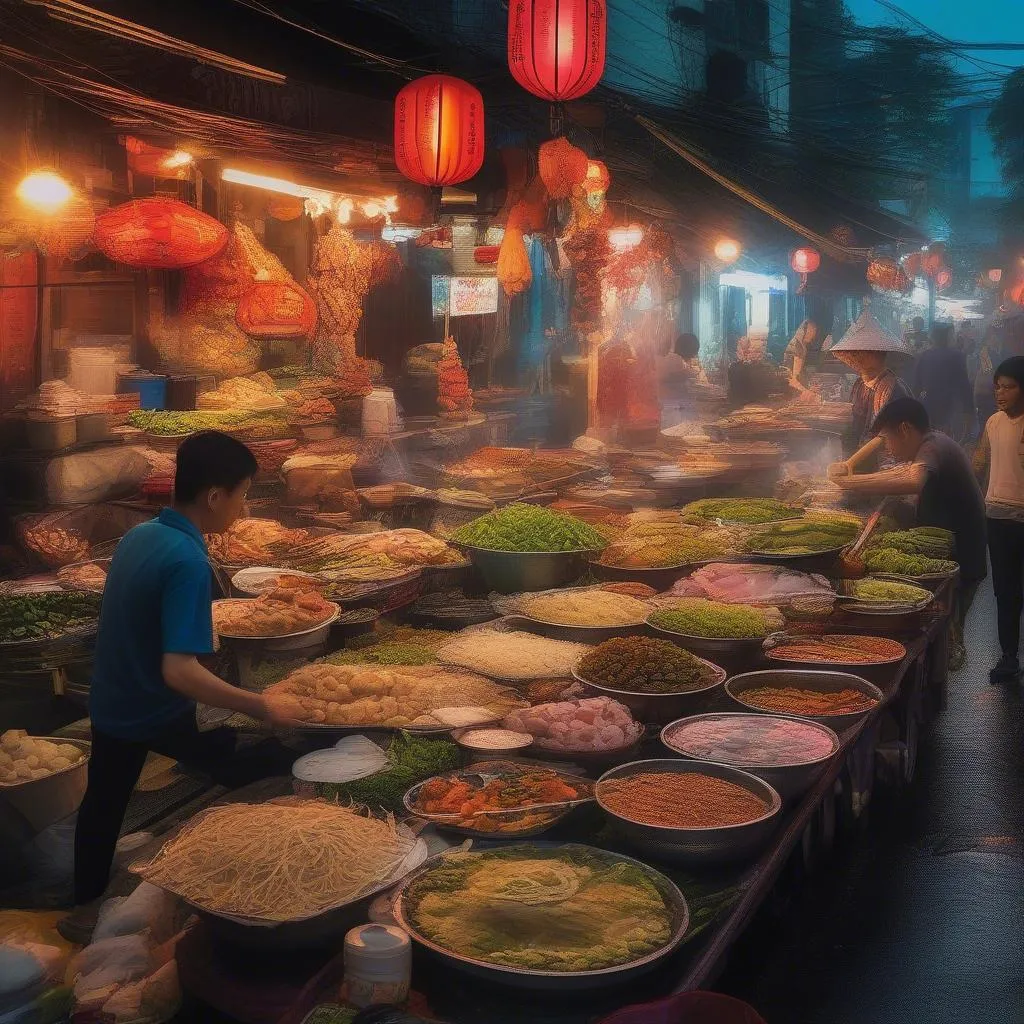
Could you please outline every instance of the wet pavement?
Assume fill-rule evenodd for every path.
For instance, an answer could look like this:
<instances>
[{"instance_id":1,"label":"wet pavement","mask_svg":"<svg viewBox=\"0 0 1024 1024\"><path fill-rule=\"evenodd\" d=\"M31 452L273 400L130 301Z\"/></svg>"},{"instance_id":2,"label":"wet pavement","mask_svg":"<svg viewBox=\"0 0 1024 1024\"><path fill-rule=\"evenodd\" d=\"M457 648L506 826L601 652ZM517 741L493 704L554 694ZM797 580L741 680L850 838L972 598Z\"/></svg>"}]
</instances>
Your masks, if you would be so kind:
<instances>
[{"instance_id":1,"label":"wet pavement","mask_svg":"<svg viewBox=\"0 0 1024 1024\"><path fill-rule=\"evenodd\" d=\"M965 670L951 677L948 706L923 739L915 783L899 795L876 793L866 828L839 844L832 858L807 879L783 914L762 914L738 948L717 988L748 1000L770 1024L1018 1024L1024 1021L1024 697L1020 690L991 687L986 673L996 657L994 599L988 587L979 593L967 627L968 662Z\"/></svg>"}]
</instances>

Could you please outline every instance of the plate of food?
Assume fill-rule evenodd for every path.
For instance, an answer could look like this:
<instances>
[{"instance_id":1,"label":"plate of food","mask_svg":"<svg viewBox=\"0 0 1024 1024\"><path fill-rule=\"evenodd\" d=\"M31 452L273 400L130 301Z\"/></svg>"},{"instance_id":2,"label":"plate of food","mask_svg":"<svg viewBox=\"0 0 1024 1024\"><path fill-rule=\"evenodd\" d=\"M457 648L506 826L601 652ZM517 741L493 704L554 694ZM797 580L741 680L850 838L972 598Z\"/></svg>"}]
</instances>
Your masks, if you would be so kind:
<instances>
[{"instance_id":1,"label":"plate of food","mask_svg":"<svg viewBox=\"0 0 1024 1024\"><path fill-rule=\"evenodd\" d=\"M458 969L491 981L534 990L581 991L627 980L653 968L681 944L690 921L685 897L667 877L637 860L584 845L530 842L481 851L450 852L425 864L402 883L394 902L395 917L416 943Z\"/></svg>"},{"instance_id":2,"label":"plate of food","mask_svg":"<svg viewBox=\"0 0 1024 1024\"><path fill-rule=\"evenodd\" d=\"M593 800L593 787L589 781L548 768L507 761L488 761L486 765L428 779L412 787L405 795L404 804L409 813L429 821L441 829L475 837L507 837L524 838L538 835L554 826L576 807Z\"/></svg>"},{"instance_id":3,"label":"plate of food","mask_svg":"<svg viewBox=\"0 0 1024 1024\"><path fill-rule=\"evenodd\" d=\"M313 590L291 590L278 588L267 592L256 598L232 598L215 601L213 605L213 618L215 630L221 638L257 642L293 640L303 638L311 644L320 638L312 634L322 633L325 640L331 625L340 615L340 608Z\"/></svg>"}]
</instances>

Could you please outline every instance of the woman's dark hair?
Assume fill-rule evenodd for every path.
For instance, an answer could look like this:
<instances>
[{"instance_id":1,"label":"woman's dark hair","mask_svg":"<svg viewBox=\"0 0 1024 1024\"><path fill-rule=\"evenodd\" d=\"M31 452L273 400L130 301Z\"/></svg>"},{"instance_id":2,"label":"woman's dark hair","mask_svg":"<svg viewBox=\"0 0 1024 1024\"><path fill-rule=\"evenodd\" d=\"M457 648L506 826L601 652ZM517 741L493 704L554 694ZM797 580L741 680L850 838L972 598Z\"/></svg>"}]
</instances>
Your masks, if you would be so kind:
<instances>
[{"instance_id":1,"label":"woman's dark hair","mask_svg":"<svg viewBox=\"0 0 1024 1024\"><path fill-rule=\"evenodd\" d=\"M206 490L216 486L232 492L244 481L254 476L258 469L255 457L247 446L229 435L216 431L206 431L193 434L178 447L174 488L175 502L186 504L193 502Z\"/></svg>"},{"instance_id":2,"label":"woman's dark hair","mask_svg":"<svg viewBox=\"0 0 1024 1024\"><path fill-rule=\"evenodd\" d=\"M699 353L700 345L699 339L693 333L683 333L678 335L675 341L674 346L675 353L684 359L691 359L696 358Z\"/></svg>"},{"instance_id":3,"label":"woman's dark hair","mask_svg":"<svg viewBox=\"0 0 1024 1024\"><path fill-rule=\"evenodd\" d=\"M1021 388L1024 389L1024 356L1013 356L1001 362L996 369L994 373L994 379L1001 377L1007 377L1016 381Z\"/></svg>"},{"instance_id":4,"label":"woman's dark hair","mask_svg":"<svg viewBox=\"0 0 1024 1024\"><path fill-rule=\"evenodd\" d=\"M930 428L930 422L927 410L922 403L912 397L901 397L892 400L883 407L874 421L872 432L877 434L886 429L894 429L905 423L922 433L927 433Z\"/></svg>"}]
</instances>

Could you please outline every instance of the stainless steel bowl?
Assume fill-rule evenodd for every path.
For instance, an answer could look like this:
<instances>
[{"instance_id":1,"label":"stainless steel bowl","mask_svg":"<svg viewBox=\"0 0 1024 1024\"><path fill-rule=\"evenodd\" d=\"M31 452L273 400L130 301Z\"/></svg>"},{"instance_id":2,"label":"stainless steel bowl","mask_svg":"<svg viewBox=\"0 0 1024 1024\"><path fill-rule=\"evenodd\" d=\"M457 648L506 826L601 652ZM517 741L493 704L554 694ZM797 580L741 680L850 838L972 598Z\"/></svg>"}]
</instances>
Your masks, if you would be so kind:
<instances>
[{"instance_id":1,"label":"stainless steel bowl","mask_svg":"<svg viewBox=\"0 0 1024 1024\"><path fill-rule=\"evenodd\" d=\"M752 638L718 638L698 637L669 630L652 624L648 616L647 627L660 638L670 640L679 646L715 664L722 664L732 668L746 667L760 659L764 637Z\"/></svg>"},{"instance_id":2,"label":"stainless steel bowl","mask_svg":"<svg viewBox=\"0 0 1024 1024\"><path fill-rule=\"evenodd\" d=\"M814 721L840 732L855 724L875 709L884 699L884 695L879 688L862 677L848 673L828 671L763 670L736 675L726 682L725 691L731 699L749 712L764 714L777 714L778 712L756 707L745 700L743 694L749 690L762 687L780 688L792 687L826 693L849 689L856 689L872 698L876 703L873 707L857 712L827 715L802 715L792 712L783 712L794 717Z\"/></svg>"},{"instance_id":3,"label":"stainless steel bowl","mask_svg":"<svg viewBox=\"0 0 1024 1024\"><path fill-rule=\"evenodd\" d=\"M595 788L597 802L614 826L636 849L665 862L688 865L714 865L741 861L754 856L764 848L776 826L782 807L782 798L773 787L753 774L727 765L693 760L653 759L634 762L614 768L602 775ZM602 782L647 773L697 774L714 777L743 787L765 802L767 808L760 817L741 824L707 828L676 828L643 824L624 817L607 806L601 796Z\"/></svg>"},{"instance_id":4,"label":"stainless steel bowl","mask_svg":"<svg viewBox=\"0 0 1024 1024\"><path fill-rule=\"evenodd\" d=\"M561 848L582 849L592 855L627 864L644 873L658 890L672 915L672 933L668 941L661 949L623 965L597 970L573 972L561 972L499 966L485 961L461 955L443 947L422 935L411 921L407 901L407 889L417 878L438 866L439 858L427 863L404 880L393 899L393 910L397 922L415 942L444 961L451 967L473 976L511 987L544 992L573 992L620 984L639 977L653 969L682 943L689 925L689 909L683 893L663 874L635 859L584 845L536 841L528 843L502 844L506 847L525 846L544 851Z\"/></svg>"},{"instance_id":5,"label":"stainless steel bowl","mask_svg":"<svg viewBox=\"0 0 1024 1024\"><path fill-rule=\"evenodd\" d=\"M560 552L520 552L496 551L477 547L457 545L468 554L475 567L481 574L489 590L501 593L515 593L539 591L558 588L579 578L586 571L588 561L598 553L592 550Z\"/></svg>"},{"instance_id":6,"label":"stainless steel bowl","mask_svg":"<svg viewBox=\"0 0 1024 1024\"><path fill-rule=\"evenodd\" d=\"M823 772L838 750L840 742L838 736L827 726L794 716L756 716L750 712L714 712L681 719L668 724L662 730L660 736L662 744L674 753L688 759L703 761L710 760L688 748L684 742L673 740L672 733L681 725L707 720L730 719L742 725L742 720L758 717L774 717L799 723L803 726L819 730L831 740L832 748L829 754L811 761L773 764L753 763L721 758L716 763L728 764L757 776L774 788L785 801L792 801L808 790Z\"/></svg>"},{"instance_id":7,"label":"stainless steel bowl","mask_svg":"<svg viewBox=\"0 0 1024 1024\"><path fill-rule=\"evenodd\" d=\"M506 617L506 622L510 625L547 638L570 642L596 645L611 639L619 637L645 635L648 627L643 620L623 624L594 626L564 624L520 614L514 614Z\"/></svg>"},{"instance_id":8,"label":"stainless steel bowl","mask_svg":"<svg viewBox=\"0 0 1024 1024\"><path fill-rule=\"evenodd\" d=\"M572 671L573 677L584 686L589 695L609 697L626 706L640 723L660 725L703 708L707 700L726 681L727 673L725 669L700 657L700 662L714 671L714 679L701 688L673 693L658 694L629 692L611 688L588 680L579 673L575 665Z\"/></svg>"},{"instance_id":9,"label":"stainless steel bowl","mask_svg":"<svg viewBox=\"0 0 1024 1024\"><path fill-rule=\"evenodd\" d=\"M705 561L665 567L648 568L640 567L627 567L608 565L596 560L590 560L589 565L590 570L597 579L613 582L634 582L648 585L658 592L668 591L676 581L690 575L697 568L710 563Z\"/></svg>"}]
</instances>

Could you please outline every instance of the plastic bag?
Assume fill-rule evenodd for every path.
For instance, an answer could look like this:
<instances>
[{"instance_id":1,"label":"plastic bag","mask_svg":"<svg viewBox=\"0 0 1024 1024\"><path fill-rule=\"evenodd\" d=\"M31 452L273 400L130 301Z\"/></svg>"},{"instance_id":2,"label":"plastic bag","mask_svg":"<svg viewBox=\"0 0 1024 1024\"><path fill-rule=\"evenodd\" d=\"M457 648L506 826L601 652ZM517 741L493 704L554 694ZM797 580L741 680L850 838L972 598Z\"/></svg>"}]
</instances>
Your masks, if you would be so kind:
<instances>
[{"instance_id":1,"label":"plastic bag","mask_svg":"<svg viewBox=\"0 0 1024 1024\"><path fill-rule=\"evenodd\" d=\"M101 907L97 924L93 933L93 943L110 938L147 932L153 941L159 942L168 937L173 931L174 904L170 896L162 889L143 880L129 896L109 899Z\"/></svg>"},{"instance_id":2,"label":"plastic bag","mask_svg":"<svg viewBox=\"0 0 1024 1024\"><path fill-rule=\"evenodd\" d=\"M93 503L133 495L150 472L149 463L139 448L129 447L104 449L68 455L52 460L46 470L46 493L48 501L54 504L66 504Z\"/></svg>"},{"instance_id":3,"label":"plastic bag","mask_svg":"<svg viewBox=\"0 0 1024 1024\"><path fill-rule=\"evenodd\" d=\"M90 1001L92 995L115 986L139 980L151 970L151 951L147 936L136 934L105 939L91 944L74 957L68 967L68 980L73 981L76 998L82 1001Z\"/></svg>"}]
</instances>

